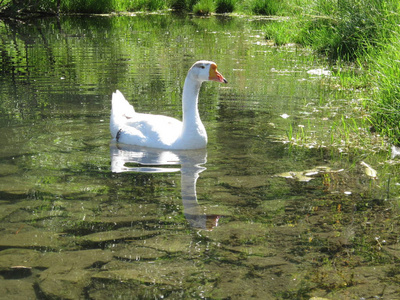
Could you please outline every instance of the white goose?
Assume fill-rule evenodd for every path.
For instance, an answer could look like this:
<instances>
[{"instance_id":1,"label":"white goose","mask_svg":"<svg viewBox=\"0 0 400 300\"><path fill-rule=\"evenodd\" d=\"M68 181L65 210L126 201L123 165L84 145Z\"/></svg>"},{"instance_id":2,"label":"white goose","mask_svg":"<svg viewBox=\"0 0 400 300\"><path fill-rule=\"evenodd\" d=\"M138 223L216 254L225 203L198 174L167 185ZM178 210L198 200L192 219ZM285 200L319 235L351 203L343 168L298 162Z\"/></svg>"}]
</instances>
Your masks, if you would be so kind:
<instances>
[{"instance_id":1,"label":"white goose","mask_svg":"<svg viewBox=\"0 0 400 300\"><path fill-rule=\"evenodd\" d=\"M162 115L158 115L137 113L124 97L121 92L117 90L112 96L112 106L110 122L110 131L114 140L119 143L155 148L180 150L205 148L207 143L207 135L203 124L202 124L198 110L198 96L202 82L207 81L214 81L226 83L228 82L217 70L217 66L214 62L208 61L198 61L189 70L184 84L182 102L183 118L182 122L176 119Z\"/></svg>"}]
</instances>

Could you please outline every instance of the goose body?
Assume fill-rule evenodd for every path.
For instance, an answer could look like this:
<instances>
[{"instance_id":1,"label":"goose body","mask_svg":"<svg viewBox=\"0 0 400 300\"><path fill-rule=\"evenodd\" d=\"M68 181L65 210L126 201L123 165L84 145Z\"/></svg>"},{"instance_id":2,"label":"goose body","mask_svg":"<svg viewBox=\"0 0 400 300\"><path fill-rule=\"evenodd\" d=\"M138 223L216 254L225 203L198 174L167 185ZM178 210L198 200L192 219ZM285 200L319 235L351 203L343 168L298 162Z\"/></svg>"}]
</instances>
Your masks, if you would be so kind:
<instances>
[{"instance_id":1,"label":"goose body","mask_svg":"<svg viewBox=\"0 0 400 300\"><path fill-rule=\"evenodd\" d=\"M214 62L206 61L197 61L189 70L184 84L182 100L183 120L181 121L167 116L138 113L134 109L124 97L121 92L117 90L112 96L112 106L110 122L110 129L112 137L118 143L128 144L154 148L180 150L205 148L207 143L207 136L205 128L201 121L198 109L198 97L201 84L205 81L214 81L227 83L226 79L217 71L217 67Z\"/></svg>"}]
</instances>

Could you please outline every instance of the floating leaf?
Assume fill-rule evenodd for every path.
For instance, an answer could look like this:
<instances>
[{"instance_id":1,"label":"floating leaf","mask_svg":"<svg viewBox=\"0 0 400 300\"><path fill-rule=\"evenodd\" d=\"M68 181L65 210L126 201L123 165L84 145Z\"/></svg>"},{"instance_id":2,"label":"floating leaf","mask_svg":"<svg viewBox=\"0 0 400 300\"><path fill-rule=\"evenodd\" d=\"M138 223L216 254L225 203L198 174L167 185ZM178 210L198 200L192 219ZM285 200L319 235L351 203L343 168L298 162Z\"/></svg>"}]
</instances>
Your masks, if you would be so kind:
<instances>
[{"instance_id":1,"label":"floating leaf","mask_svg":"<svg viewBox=\"0 0 400 300\"><path fill-rule=\"evenodd\" d=\"M396 157L396 156L400 156L400 148L393 145L391 148L392 151L391 156L392 159Z\"/></svg>"},{"instance_id":2,"label":"floating leaf","mask_svg":"<svg viewBox=\"0 0 400 300\"><path fill-rule=\"evenodd\" d=\"M366 164L363 160L360 164L365 167L365 174L370 177L375 178L377 178L377 171L373 169L370 165Z\"/></svg>"},{"instance_id":3,"label":"floating leaf","mask_svg":"<svg viewBox=\"0 0 400 300\"><path fill-rule=\"evenodd\" d=\"M306 72L311 75L324 76L330 76L332 74L331 71L324 69L313 69Z\"/></svg>"},{"instance_id":4,"label":"floating leaf","mask_svg":"<svg viewBox=\"0 0 400 300\"><path fill-rule=\"evenodd\" d=\"M302 171L300 172L286 172L275 175L275 176L290 179L292 179L303 182L307 182L313 179L315 179L314 178L307 176Z\"/></svg>"},{"instance_id":5,"label":"floating leaf","mask_svg":"<svg viewBox=\"0 0 400 300\"><path fill-rule=\"evenodd\" d=\"M313 179L320 174L329 173L335 173L343 171L345 169L333 170L329 167L325 166L318 166L314 168L314 169L302 171L291 171L278 174L274 176L290 179L292 179L303 182L307 182Z\"/></svg>"},{"instance_id":6,"label":"floating leaf","mask_svg":"<svg viewBox=\"0 0 400 300\"><path fill-rule=\"evenodd\" d=\"M295 176L294 172L283 172L285 173L281 173L274 176L285 178L294 179L295 177Z\"/></svg>"},{"instance_id":7,"label":"floating leaf","mask_svg":"<svg viewBox=\"0 0 400 300\"><path fill-rule=\"evenodd\" d=\"M310 171L312 172L308 172L303 175L308 176L310 176L308 177L313 176L319 174L319 172L317 171Z\"/></svg>"},{"instance_id":8,"label":"floating leaf","mask_svg":"<svg viewBox=\"0 0 400 300\"><path fill-rule=\"evenodd\" d=\"M295 176L295 179L298 181L302 182L306 182L310 181L315 178L307 176L301 172L297 172Z\"/></svg>"}]
</instances>

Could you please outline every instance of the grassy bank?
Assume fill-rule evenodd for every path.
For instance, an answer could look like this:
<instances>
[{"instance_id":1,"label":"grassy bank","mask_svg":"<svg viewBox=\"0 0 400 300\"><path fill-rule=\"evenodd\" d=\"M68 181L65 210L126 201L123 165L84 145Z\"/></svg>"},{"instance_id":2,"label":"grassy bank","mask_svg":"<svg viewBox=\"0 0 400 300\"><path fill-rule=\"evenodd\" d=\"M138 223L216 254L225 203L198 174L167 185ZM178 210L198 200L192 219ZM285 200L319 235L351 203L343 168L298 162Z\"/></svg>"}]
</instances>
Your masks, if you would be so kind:
<instances>
[{"instance_id":1,"label":"grassy bank","mask_svg":"<svg viewBox=\"0 0 400 300\"><path fill-rule=\"evenodd\" d=\"M367 106L371 114L371 120L373 125L376 130L389 137L392 142L396 144L400 144L400 55L399 51L400 43L399 39L400 35L399 29L396 29L392 36L381 48L376 54L374 53L369 57L370 65L369 76L375 88L372 100Z\"/></svg>"},{"instance_id":2,"label":"grassy bank","mask_svg":"<svg viewBox=\"0 0 400 300\"><path fill-rule=\"evenodd\" d=\"M132 11L154 11L171 9L186 12L191 12L204 15L212 13L228 13L237 12L249 14L276 15L279 12L284 1L280 0L246 0L242 1L236 0L142 0L36 0L38 1L30 0L25 1L15 0L3 0L0 5L0 13L4 16L19 16L31 14L84 13L104 14L113 12Z\"/></svg>"},{"instance_id":3,"label":"grassy bank","mask_svg":"<svg viewBox=\"0 0 400 300\"><path fill-rule=\"evenodd\" d=\"M398 51L400 44L399 39L400 31L399 2L392 0L387 1L371 0L350 0L340 1L318 0L314 1L300 0L294 1L284 12L289 18L280 22L272 23L265 28L266 38L272 40L278 45L289 43L298 43L328 57L333 65L346 88L368 90L368 99L363 103L369 114L368 119L371 125L371 129L388 137L392 143L400 144L400 55ZM361 72L342 72L343 66L355 68Z\"/></svg>"}]
</instances>

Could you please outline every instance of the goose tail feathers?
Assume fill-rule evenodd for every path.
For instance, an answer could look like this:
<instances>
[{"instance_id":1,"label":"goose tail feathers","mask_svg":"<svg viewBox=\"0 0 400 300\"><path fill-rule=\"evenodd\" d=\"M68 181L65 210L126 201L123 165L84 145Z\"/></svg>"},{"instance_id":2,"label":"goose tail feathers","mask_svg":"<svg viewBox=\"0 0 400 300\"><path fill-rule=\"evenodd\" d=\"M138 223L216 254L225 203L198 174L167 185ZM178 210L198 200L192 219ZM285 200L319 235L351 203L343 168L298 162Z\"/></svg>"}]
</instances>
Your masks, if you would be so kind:
<instances>
[{"instance_id":1,"label":"goose tail feathers","mask_svg":"<svg viewBox=\"0 0 400 300\"><path fill-rule=\"evenodd\" d=\"M110 121L110 129L112 137L116 138L117 135L123 124L129 119L133 118L135 111L132 105L130 105L123 95L119 90L115 90L117 91L112 94L112 105Z\"/></svg>"},{"instance_id":2,"label":"goose tail feathers","mask_svg":"<svg viewBox=\"0 0 400 300\"><path fill-rule=\"evenodd\" d=\"M119 114L123 115L124 114L135 113L135 111L132 105L130 105L123 95L119 90L115 90L117 91L113 93L112 98L112 113L117 115Z\"/></svg>"}]
</instances>

